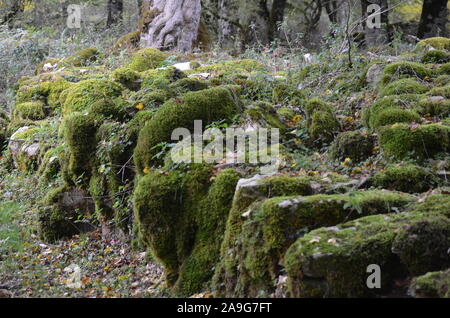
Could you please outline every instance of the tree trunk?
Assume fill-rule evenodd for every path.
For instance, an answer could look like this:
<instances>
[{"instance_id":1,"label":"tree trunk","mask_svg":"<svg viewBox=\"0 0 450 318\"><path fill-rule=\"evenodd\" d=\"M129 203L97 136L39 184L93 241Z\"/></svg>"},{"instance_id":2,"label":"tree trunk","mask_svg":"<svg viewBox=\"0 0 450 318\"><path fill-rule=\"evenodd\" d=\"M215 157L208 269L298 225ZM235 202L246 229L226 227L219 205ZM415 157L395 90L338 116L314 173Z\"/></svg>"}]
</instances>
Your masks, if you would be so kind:
<instances>
[{"instance_id":1,"label":"tree trunk","mask_svg":"<svg viewBox=\"0 0 450 318\"><path fill-rule=\"evenodd\" d=\"M269 17L268 39L270 43L271 42L274 41L276 36L278 32L278 27L281 22L283 22L285 10L287 2L287 0L274 0L272 6Z\"/></svg>"},{"instance_id":2,"label":"tree trunk","mask_svg":"<svg viewBox=\"0 0 450 318\"><path fill-rule=\"evenodd\" d=\"M123 19L123 0L108 0L107 9L108 14L107 17L107 25L108 27L118 23L122 21Z\"/></svg>"},{"instance_id":3,"label":"tree trunk","mask_svg":"<svg viewBox=\"0 0 450 318\"><path fill-rule=\"evenodd\" d=\"M363 23L365 34L365 41L367 46L370 47L386 44L391 40L391 36L388 13L389 9L387 0L361 0L362 15L364 19ZM378 5L378 9L374 10L369 10L372 4ZM374 17L373 14L378 14L378 17ZM377 23L380 25L373 25Z\"/></svg>"},{"instance_id":4,"label":"tree trunk","mask_svg":"<svg viewBox=\"0 0 450 318\"><path fill-rule=\"evenodd\" d=\"M424 0L422 12L417 36L422 39L425 38L439 36L445 36L447 32L446 27L448 12L447 6L448 0Z\"/></svg>"},{"instance_id":5,"label":"tree trunk","mask_svg":"<svg viewBox=\"0 0 450 318\"><path fill-rule=\"evenodd\" d=\"M11 7L9 9L4 17L2 23L0 24L4 24L7 23L10 30L13 26L13 21L16 16L20 13L24 11L24 1L22 0L13 0Z\"/></svg>"},{"instance_id":6,"label":"tree trunk","mask_svg":"<svg viewBox=\"0 0 450 318\"><path fill-rule=\"evenodd\" d=\"M151 13L152 19L148 23L147 31L141 35L141 43L146 47L150 47L165 50L175 50L185 52L191 51L193 46L193 42L197 39L201 13L201 0L145 0L145 6L144 10Z\"/></svg>"}]
</instances>

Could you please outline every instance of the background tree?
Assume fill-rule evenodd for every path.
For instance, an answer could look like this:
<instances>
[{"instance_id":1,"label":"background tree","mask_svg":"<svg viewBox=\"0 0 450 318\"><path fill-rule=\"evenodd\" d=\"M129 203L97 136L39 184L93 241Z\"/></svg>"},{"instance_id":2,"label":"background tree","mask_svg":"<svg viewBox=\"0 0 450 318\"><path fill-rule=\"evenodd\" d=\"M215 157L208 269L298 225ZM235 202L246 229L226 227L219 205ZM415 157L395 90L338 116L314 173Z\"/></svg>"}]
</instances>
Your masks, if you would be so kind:
<instances>
[{"instance_id":1,"label":"background tree","mask_svg":"<svg viewBox=\"0 0 450 318\"><path fill-rule=\"evenodd\" d=\"M108 14L107 17L107 25L108 27L112 25L122 21L123 19L123 0L108 0L107 9Z\"/></svg>"},{"instance_id":2,"label":"background tree","mask_svg":"<svg viewBox=\"0 0 450 318\"><path fill-rule=\"evenodd\" d=\"M417 36L420 38L425 38L437 36L445 36L447 33L446 25L448 20L448 11L447 7L448 3L448 0L424 0L423 5L421 17Z\"/></svg>"},{"instance_id":3,"label":"background tree","mask_svg":"<svg viewBox=\"0 0 450 318\"><path fill-rule=\"evenodd\" d=\"M197 38L201 12L201 0L145 0L143 6L144 14L149 17L148 22L147 31L141 34L141 43L146 47L151 47L163 50L176 50L184 52L191 51L194 42Z\"/></svg>"}]
</instances>

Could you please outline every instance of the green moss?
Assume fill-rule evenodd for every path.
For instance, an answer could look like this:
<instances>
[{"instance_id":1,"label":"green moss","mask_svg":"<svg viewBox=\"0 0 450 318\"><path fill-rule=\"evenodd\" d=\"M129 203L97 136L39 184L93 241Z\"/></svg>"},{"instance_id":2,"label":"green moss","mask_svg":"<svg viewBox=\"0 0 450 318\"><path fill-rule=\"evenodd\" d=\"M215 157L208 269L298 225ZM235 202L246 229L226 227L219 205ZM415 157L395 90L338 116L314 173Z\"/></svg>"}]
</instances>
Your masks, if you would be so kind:
<instances>
[{"instance_id":1,"label":"green moss","mask_svg":"<svg viewBox=\"0 0 450 318\"><path fill-rule=\"evenodd\" d=\"M379 215L369 216L331 228L322 228L311 232L296 241L289 249L285 255L284 264L288 274L288 286L291 297L365 297L388 293L395 287L394 282L399 279L403 279L418 269L424 270L429 268L428 258L439 261L432 266L439 269L448 267L449 259L443 260L439 257L445 253L442 245L446 243L445 252L448 248L448 233L450 220L446 217L438 215L417 213L399 213L401 214ZM366 281L368 277L367 268L371 264L377 264L381 269L381 289L367 289ZM437 230L440 235L433 236L433 230ZM401 239L407 239L405 245L401 245ZM414 252L413 245L417 247L418 254ZM412 234L408 239L408 233Z\"/></svg>"},{"instance_id":2,"label":"green moss","mask_svg":"<svg viewBox=\"0 0 450 318\"><path fill-rule=\"evenodd\" d=\"M394 108L389 108L381 111L374 116L373 121L372 128L376 129L376 128L384 126L391 125L397 123L411 123L413 122L420 123L421 119L419 115L414 111L410 110L406 110Z\"/></svg>"},{"instance_id":3,"label":"green moss","mask_svg":"<svg viewBox=\"0 0 450 318\"><path fill-rule=\"evenodd\" d=\"M280 132L283 133L285 132L287 128L282 122L278 116L274 107L270 103L264 102L257 102L244 111L246 115L248 115L251 120L252 121L257 123L261 126L267 128L276 128L280 129Z\"/></svg>"},{"instance_id":4,"label":"green moss","mask_svg":"<svg viewBox=\"0 0 450 318\"><path fill-rule=\"evenodd\" d=\"M334 138L334 133L340 129L340 125L336 118L332 113L320 111L316 111L313 115L311 121L308 131L310 135L313 139L319 139L323 140L327 142L331 142Z\"/></svg>"},{"instance_id":5,"label":"green moss","mask_svg":"<svg viewBox=\"0 0 450 318\"><path fill-rule=\"evenodd\" d=\"M300 105L305 98L305 96L302 91L293 86L286 84L279 84L275 86L272 94L273 98L272 100L274 104L293 105Z\"/></svg>"},{"instance_id":6,"label":"green moss","mask_svg":"<svg viewBox=\"0 0 450 318\"><path fill-rule=\"evenodd\" d=\"M82 111L88 111L91 105L100 99L111 99L120 96L122 89L119 84L105 79L93 79L82 81L74 85L64 92L64 96L60 96L63 101L63 111L65 116L73 112Z\"/></svg>"},{"instance_id":7,"label":"green moss","mask_svg":"<svg viewBox=\"0 0 450 318\"><path fill-rule=\"evenodd\" d=\"M450 75L450 63L448 63L441 65L438 69L438 71L437 69L438 74L445 75Z\"/></svg>"},{"instance_id":8,"label":"green moss","mask_svg":"<svg viewBox=\"0 0 450 318\"><path fill-rule=\"evenodd\" d=\"M74 189L64 185L59 188L52 190L39 205L38 212L38 224L40 237L46 241L53 242L63 238L67 238L79 233L83 230L83 223L76 223L80 216L89 216L93 209L92 201L88 199L86 193L80 190Z\"/></svg>"},{"instance_id":9,"label":"green moss","mask_svg":"<svg viewBox=\"0 0 450 318\"><path fill-rule=\"evenodd\" d=\"M428 77L433 77L433 71L427 68L423 65L419 63L411 62L397 62L386 66L383 73L383 77L381 81L382 85L386 85L394 81L405 78L413 78L423 80Z\"/></svg>"},{"instance_id":10,"label":"green moss","mask_svg":"<svg viewBox=\"0 0 450 318\"><path fill-rule=\"evenodd\" d=\"M144 109L148 110L158 108L167 101L171 98L175 97L173 92L169 90L157 89L158 90L145 89L141 90L131 94L129 96L130 103L136 106L140 104L144 105Z\"/></svg>"},{"instance_id":11,"label":"green moss","mask_svg":"<svg viewBox=\"0 0 450 318\"><path fill-rule=\"evenodd\" d=\"M183 78L169 85L169 89L173 90L178 94L176 95L192 91L198 91L203 90L208 88L208 86L207 82L196 79L188 78Z\"/></svg>"},{"instance_id":12,"label":"green moss","mask_svg":"<svg viewBox=\"0 0 450 318\"><path fill-rule=\"evenodd\" d=\"M437 50L450 50L450 40L449 38L441 37L434 37L432 38L421 40L418 44L419 47L423 47L430 46Z\"/></svg>"},{"instance_id":13,"label":"green moss","mask_svg":"<svg viewBox=\"0 0 450 318\"><path fill-rule=\"evenodd\" d=\"M362 161L366 159L372 155L375 144L375 140L374 136L362 133L358 131L350 131L339 134L333 143L329 151L329 156L334 160L343 160L346 158L351 158L353 162L358 162Z\"/></svg>"},{"instance_id":14,"label":"green moss","mask_svg":"<svg viewBox=\"0 0 450 318\"><path fill-rule=\"evenodd\" d=\"M438 181L436 176L422 167L408 164L410 165L389 166L382 172L377 172L371 180L371 184L376 187L392 190L400 191L408 193L419 193L427 191L435 186Z\"/></svg>"},{"instance_id":15,"label":"green moss","mask_svg":"<svg viewBox=\"0 0 450 318\"><path fill-rule=\"evenodd\" d=\"M450 83L450 75L440 75L434 79L434 84L438 86L442 86L449 85Z\"/></svg>"},{"instance_id":16,"label":"green moss","mask_svg":"<svg viewBox=\"0 0 450 318\"><path fill-rule=\"evenodd\" d=\"M133 53L132 57L129 64L127 65L132 71L142 72L150 69L154 69L160 67L164 65L164 61L168 58L168 54L152 48L145 48Z\"/></svg>"},{"instance_id":17,"label":"green moss","mask_svg":"<svg viewBox=\"0 0 450 318\"><path fill-rule=\"evenodd\" d=\"M71 66L80 67L89 65L91 63L96 61L99 55L99 51L95 48L86 48L88 49L84 49L77 52L72 56L64 59L62 62Z\"/></svg>"},{"instance_id":18,"label":"green moss","mask_svg":"<svg viewBox=\"0 0 450 318\"><path fill-rule=\"evenodd\" d=\"M141 73L142 79L143 79L142 86L143 89L155 90L156 89L162 89L166 90L169 85L181 79L186 78L186 74L174 67L169 67L162 69L154 69Z\"/></svg>"},{"instance_id":19,"label":"green moss","mask_svg":"<svg viewBox=\"0 0 450 318\"><path fill-rule=\"evenodd\" d=\"M140 82L141 78L139 73L130 69L126 67L122 67L115 70L112 74L112 79L117 82L118 82L123 85L123 86L132 90L138 90L140 87Z\"/></svg>"},{"instance_id":20,"label":"green moss","mask_svg":"<svg viewBox=\"0 0 450 318\"><path fill-rule=\"evenodd\" d=\"M425 98L420 101L414 108L417 112L423 116L431 116L443 118L450 115L450 100L441 98Z\"/></svg>"},{"instance_id":21,"label":"green moss","mask_svg":"<svg viewBox=\"0 0 450 318\"><path fill-rule=\"evenodd\" d=\"M224 265L225 271L224 275L226 287L224 291L221 287L219 296L234 297L246 296L254 297L271 294L274 290L276 281L281 273L280 263L282 262L284 253L292 243L306 232L321 226L330 226L335 225L345 220L356 218L369 214L386 213L395 207L400 208L415 200L412 196L396 193L376 191L358 192L351 195L317 195L302 197L277 197L266 200L261 204L251 206L245 214L248 219L243 221L239 235L234 237L232 242L226 242L222 250L228 253L223 255L223 262L230 262Z\"/></svg>"},{"instance_id":22,"label":"green moss","mask_svg":"<svg viewBox=\"0 0 450 318\"><path fill-rule=\"evenodd\" d=\"M441 96L450 99L450 86L445 86L441 87L435 87L429 91L428 95L433 96Z\"/></svg>"},{"instance_id":23,"label":"green moss","mask_svg":"<svg viewBox=\"0 0 450 318\"><path fill-rule=\"evenodd\" d=\"M450 62L450 53L446 51L438 50L433 50L425 53L422 59L422 63L441 64L447 63Z\"/></svg>"},{"instance_id":24,"label":"green moss","mask_svg":"<svg viewBox=\"0 0 450 318\"><path fill-rule=\"evenodd\" d=\"M212 77L221 79L226 81L223 83L230 84L225 80L229 79L228 80L236 77L237 75L246 77L255 72L260 72L265 70L264 66L259 62L255 60L247 59L241 60L234 60L226 61L215 64L210 65L202 66L190 72L193 73L211 73Z\"/></svg>"},{"instance_id":25,"label":"green moss","mask_svg":"<svg viewBox=\"0 0 450 318\"><path fill-rule=\"evenodd\" d=\"M444 193L434 193L428 196L424 199L412 206L411 211L415 212L428 213L434 213L441 214L446 212L448 216L448 207L450 204L450 199L448 195Z\"/></svg>"},{"instance_id":26,"label":"green moss","mask_svg":"<svg viewBox=\"0 0 450 318\"><path fill-rule=\"evenodd\" d=\"M49 149L44 155L41 163L38 170L40 184L46 185L55 180L59 175L61 168L61 163L64 157L65 153L65 146L61 145L54 148Z\"/></svg>"},{"instance_id":27,"label":"green moss","mask_svg":"<svg viewBox=\"0 0 450 318\"><path fill-rule=\"evenodd\" d=\"M136 31L124 35L118 39L114 45L114 49L117 50L130 49L134 49L139 47L141 33L140 31Z\"/></svg>"},{"instance_id":28,"label":"green moss","mask_svg":"<svg viewBox=\"0 0 450 318\"><path fill-rule=\"evenodd\" d=\"M158 110L154 116L141 131L139 137L137 146L134 153L135 164L139 173L142 173L143 169L150 167L158 161L153 158L157 151L154 147L162 142L169 142L174 129L179 128L185 128L192 130L194 126L194 120L202 120L204 126L216 121L226 119L231 120L238 110L237 99L236 92L231 88L220 87L196 92L191 92L186 94L181 98L176 98L167 102Z\"/></svg>"},{"instance_id":29,"label":"green moss","mask_svg":"<svg viewBox=\"0 0 450 318\"><path fill-rule=\"evenodd\" d=\"M40 101L36 101L34 102L28 102L16 105L14 109L14 118L17 119L22 119L37 120L44 119L46 116L45 112L44 103Z\"/></svg>"},{"instance_id":30,"label":"green moss","mask_svg":"<svg viewBox=\"0 0 450 318\"><path fill-rule=\"evenodd\" d=\"M438 124L425 125L421 125L417 127L410 127L405 124L394 124L394 125L381 128L379 134L379 139L380 145L383 150L385 155L394 157L395 159L414 158L420 160L431 158L442 152L448 152L450 145L450 127Z\"/></svg>"},{"instance_id":31,"label":"green moss","mask_svg":"<svg viewBox=\"0 0 450 318\"><path fill-rule=\"evenodd\" d=\"M421 94L426 93L429 89L427 86L423 85L415 80L407 78L390 83L383 88L380 93L380 96L396 95L405 94Z\"/></svg>"},{"instance_id":32,"label":"green moss","mask_svg":"<svg viewBox=\"0 0 450 318\"><path fill-rule=\"evenodd\" d=\"M450 269L445 271L431 272L424 275L414 278L411 284L411 288L413 291L415 297L426 298L450 298Z\"/></svg>"},{"instance_id":33,"label":"green moss","mask_svg":"<svg viewBox=\"0 0 450 318\"><path fill-rule=\"evenodd\" d=\"M293 109L286 107L282 107L278 109L277 108L277 113L281 120L282 119L284 121L290 121L293 119L296 114L296 113Z\"/></svg>"}]
</instances>

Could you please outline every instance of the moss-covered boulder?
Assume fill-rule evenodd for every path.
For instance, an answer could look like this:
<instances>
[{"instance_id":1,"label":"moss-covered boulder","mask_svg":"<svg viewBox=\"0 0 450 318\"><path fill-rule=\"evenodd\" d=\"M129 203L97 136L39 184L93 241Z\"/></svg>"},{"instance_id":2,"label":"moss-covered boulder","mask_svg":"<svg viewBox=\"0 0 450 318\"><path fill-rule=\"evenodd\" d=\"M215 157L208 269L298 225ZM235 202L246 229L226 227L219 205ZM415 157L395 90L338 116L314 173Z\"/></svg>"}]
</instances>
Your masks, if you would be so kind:
<instances>
[{"instance_id":1,"label":"moss-covered boulder","mask_svg":"<svg viewBox=\"0 0 450 318\"><path fill-rule=\"evenodd\" d=\"M131 90L138 90L140 89L141 81L142 81L141 77L139 73L131 69L126 67L115 69L111 76L114 81L118 82L124 86L125 87Z\"/></svg>"},{"instance_id":2,"label":"moss-covered boulder","mask_svg":"<svg viewBox=\"0 0 450 318\"><path fill-rule=\"evenodd\" d=\"M422 160L434 157L440 153L445 153L449 151L450 147L450 127L440 124L418 125L395 124L393 125L380 128L379 133L379 143L385 155L397 159L411 158L413 159Z\"/></svg>"},{"instance_id":3,"label":"moss-covered boulder","mask_svg":"<svg viewBox=\"0 0 450 318\"><path fill-rule=\"evenodd\" d=\"M64 145L60 145L53 148L48 149L45 153L39 166L38 170L39 180L40 184L46 185L54 181L59 177L66 150Z\"/></svg>"},{"instance_id":4,"label":"moss-covered boulder","mask_svg":"<svg viewBox=\"0 0 450 318\"><path fill-rule=\"evenodd\" d=\"M344 132L338 135L331 146L329 150L329 155L331 159L336 160L343 160L349 157L354 162L359 162L363 161L372 155L376 140L375 136L365 133L358 131L351 131L347 132Z\"/></svg>"},{"instance_id":5,"label":"moss-covered boulder","mask_svg":"<svg viewBox=\"0 0 450 318\"><path fill-rule=\"evenodd\" d=\"M445 98L441 96L431 96L421 100L414 106L414 110L418 112L420 115L430 117L428 116L443 118L447 117L450 113L450 100Z\"/></svg>"},{"instance_id":6,"label":"moss-covered boulder","mask_svg":"<svg viewBox=\"0 0 450 318\"><path fill-rule=\"evenodd\" d=\"M428 95L433 96L441 96L445 98L450 99L450 85L445 85L447 86L439 87L435 87L431 89L428 93Z\"/></svg>"},{"instance_id":7,"label":"moss-covered boulder","mask_svg":"<svg viewBox=\"0 0 450 318\"><path fill-rule=\"evenodd\" d=\"M422 59L422 63L441 64L447 63L450 62L450 52L445 51L441 50L432 50L425 53Z\"/></svg>"},{"instance_id":8,"label":"moss-covered boulder","mask_svg":"<svg viewBox=\"0 0 450 318\"><path fill-rule=\"evenodd\" d=\"M450 38L440 37L434 37L422 40L418 43L418 47L424 47L429 46L437 50L450 50Z\"/></svg>"},{"instance_id":9,"label":"moss-covered boulder","mask_svg":"<svg viewBox=\"0 0 450 318\"><path fill-rule=\"evenodd\" d=\"M406 79L401 79L390 83L385 86L380 92L381 97L390 95L413 94L422 94L427 92L430 88L424 85L413 79L409 78L404 78Z\"/></svg>"},{"instance_id":10,"label":"moss-covered boulder","mask_svg":"<svg viewBox=\"0 0 450 318\"><path fill-rule=\"evenodd\" d=\"M369 191L342 195L324 195L281 197L277 197L253 203L242 213L235 215L235 204L231 212L224 243L222 247L222 263L219 267L214 286L218 295L230 297L252 297L269 296L275 289L275 283L282 274L281 264L286 250L297 238L314 229L323 226L332 226L347 220L361 217L361 216L388 212L395 208L400 208L414 201L414 197L405 194L379 191ZM234 216L237 220L230 222ZM240 223L240 229L235 228Z\"/></svg>"},{"instance_id":11,"label":"moss-covered boulder","mask_svg":"<svg viewBox=\"0 0 450 318\"><path fill-rule=\"evenodd\" d=\"M114 49L116 50L135 49L139 48L141 33L140 31L134 31L136 32L131 32L124 35L119 38L114 45Z\"/></svg>"},{"instance_id":12,"label":"moss-covered boulder","mask_svg":"<svg viewBox=\"0 0 450 318\"><path fill-rule=\"evenodd\" d=\"M320 141L331 142L334 138L334 134L340 129L340 125L333 112L331 106L326 103L318 98L315 98L308 101L306 105L305 109L307 120L307 126L309 134L312 139Z\"/></svg>"},{"instance_id":13,"label":"moss-covered boulder","mask_svg":"<svg viewBox=\"0 0 450 318\"><path fill-rule=\"evenodd\" d=\"M189 92L181 97L170 100L161 107L140 133L137 146L134 152L134 158L138 173L142 174L143 168L149 168L154 165L157 161L154 157L158 150L154 147L163 142L170 142L173 130L177 128L185 128L193 131L195 120L201 120L204 126L216 121L226 119L230 120L238 113L239 109L238 94L233 87L219 87L195 92Z\"/></svg>"},{"instance_id":14,"label":"moss-covered boulder","mask_svg":"<svg viewBox=\"0 0 450 318\"><path fill-rule=\"evenodd\" d=\"M273 104L292 105L300 105L305 98L304 93L296 87L288 84L279 84L274 87L272 97Z\"/></svg>"},{"instance_id":15,"label":"moss-covered boulder","mask_svg":"<svg viewBox=\"0 0 450 318\"><path fill-rule=\"evenodd\" d=\"M40 204L38 208L38 218L39 234L42 239L52 242L63 238L67 238L84 231L92 230L95 228L82 218L88 218L94 213L94 206L92 201L86 192L75 188L71 188L67 186L62 187L52 190Z\"/></svg>"},{"instance_id":16,"label":"moss-covered boulder","mask_svg":"<svg viewBox=\"0 0 450 318\"><path fill-rule=\"evenodd\" d=\"M369 216L333 227L319 229L311 232L296 241L286 253L284 262L288 275L288 284L291 297L364 297L387 294L395 290L395 281L407 279L411 275L421 275L429 271L445 269L449 267L450 259L447 254L448 244L450 237L450 222L448 210L443 210L439 213L433 214L419 212ZM381 289L369 289L366 282L370 274L367 266L377 264L381 270Z\"/></svg>"},{"instance_id":17,"label":"moss-covered boulder","mask_svg":"<svg viewBox=\"0 0 450 318\"><path fill-rule=\"evenodd\" d=\"M250 122L257 126L268 128L276 128L280 129L280 132L283 133L285 132L287 128L285 124L281 120L278 115L276 110L270 103L264 102L258 102L249 106L245 111L245 113L248 117Z\"/></svg>"},{"instance_id":18,"label":"moss-covered boulder","mask_svg":"<svg viewBox=\"0 0 450 318\"><path fill-rule=\"evenodd\" d=\"M164 66L164 61L168 58L168 54L152 48L146 48L137 51L133 53L132 57L127 67L134 71L141 72L151 69L154 69L159 67Z\"/></svg>"},{"instance_id":19,"label":"moss-covered boulder","mask_svg":"<svg viewBox=\"0 0 450 318\"><path fill-rule=\"evenodd\" d=\"M43 102L41 101L35 101L33 102L26 102L21 104L15 105L14 109L13 114L14 119L25 120L29 119L30 120L40 120L45 118L46 117L45 110L45 106Z\"/></svg>"},{"instance_id":20,"label":"moss-covered boulder","mask_svg":"<svg viewBox=\"0 0 450 318\"><path fill-rule=\"evenodd\" d=\"M431 69L429 69L424 65L419 63L411 62L397 62L387 65L384 70L383 76L381 81L382 85L386 85L394 81L405 78L409 78L421 80L432 77L434 73Z\"/></svg>"},{"instance_id":21,"label":"moss-covered boulder","mask_svg":"<svg viewBox=\"0 0 450 318\"><path fill-rule=\"evenodd\" d=\"M377 172L370 181L370 184L376 187L392 190L400 191L408 193L418 193L425 192L436 186L438 182L437 176L424 168L414 165L409 164L405 165L395 165L389 166L382 171Z\"/></svg>"},{"instance_id":22,"label":"moss-covered boulder","mask_svg":"<svg viewBox=\"0 0 450 318\"><path fill-rule=\"evenodd\" d=\"M174 171L167 173L151 172L140 179L134 194L135 215L142 240L150 247L153 254L161 263L164 267L168 284L176 294L187 295L200 291L212 277L215 264L219 261L219 252L234 191L239 178L238 174L232 170L225 170L220 173L212 180L212 170L210 166L196 165L186 172Z\"/></svg>"},{"instance_id":23,"label":"moss-covered boulder","mask_svg":"<svg viewBox=\"0 0 450 318\"><path fill-rule=\"evenodd\" d=\"M450 298L450 269L444 271L430 272L424 275L414 278L411 284L410 290L410 294L415 297L422 298Z\"/></svg>"}]
</instances>

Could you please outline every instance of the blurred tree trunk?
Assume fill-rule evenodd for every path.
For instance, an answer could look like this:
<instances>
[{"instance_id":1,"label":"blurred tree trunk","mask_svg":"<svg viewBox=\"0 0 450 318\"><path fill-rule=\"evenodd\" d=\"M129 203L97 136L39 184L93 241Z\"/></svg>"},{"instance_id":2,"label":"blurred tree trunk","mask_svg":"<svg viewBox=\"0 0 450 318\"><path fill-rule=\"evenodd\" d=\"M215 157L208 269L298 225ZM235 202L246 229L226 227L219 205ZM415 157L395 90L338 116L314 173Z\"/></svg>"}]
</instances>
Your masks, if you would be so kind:
<instances>
[{"instance_id":1,"label":"blurred tree trunk","mask_svg":"<svg viewBox=\"0 0 450 318\"><path fill-rule=\"evenodd\" d=\"M147 31L141 35L141 42L144 47L151 47L166 50L176 50L184 52L188 52L192 50L193 42L197 39L201 13L201 0L144 0L144 9L147 11L147 15L152 17L148 23Z\"/></svg>"},{"instance_id":2,"label":"blurred tree trunk","mask_svg":"<svg viewBox=\"0 0 450 318\"><path fill-rule=\"evenodd\" d=\"M107 9L107 25L108 27L123 21L123 0L108 0Z\"/></svg>"},{"instance_id":3,"label":"blurred tree trunk","mask_svg":"<svg viewBox=\"0 0 450 318\"><path fill-rule=\"evenodd\" d=\"M268 38L269 42L275 41L274 40L278 33L278 28L279 24L283 22L284 18L285 11L287 3L287 0L273 0L272 8L271 8L269 16L268 31Z\"/></svg>"},{"instance_id":4,"label":"blurred tree trunk","mask_svg":"<svg viewBox=\"0 0 450 318\"><path fill-rule=\"evenodd\" d=\"M372 47L389 43L391 39L391 33L388 14L389 10L388 1L386 0L361 0L361 4L363 21L362 24L364 28L365 36L365 42L368 47ZM380 25L372 25L377 20L372 17L368 17L375 13L379 15L379 19ZM370 5L373 4L377 5L379 9L377 10L368 10Z\"/></svg>"},{"instance_id":5,"label":"blurred tree trunk","mask_svg":"<svg viewBox=\"0 0 450 318\"><path fill-rule=\"evenodd\" d=\"M421 17L417 36L422 39L425 38L439 36L446 36L447 31L446 26L447 21L448 17L448 10L447 8L448 0L424 0L423 5Z\"/></svg>"},{"instance_id":6,"label":"blurred tree trunk","mask_svg":"<svg viewBox=\"0 0 450 318\"><path fill-rule=\"evenodd\" d=\"M13 28L14 20L16 16L24 11L24 0L12 0L11 6L10 7L7 11L5 16L4 16L2 21L1 24L3 24L7 23L9 28Z\"/></svg>"}]
</instances>

